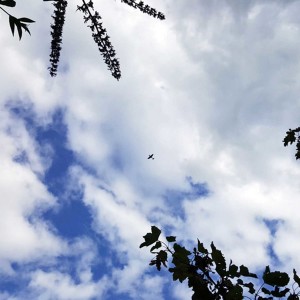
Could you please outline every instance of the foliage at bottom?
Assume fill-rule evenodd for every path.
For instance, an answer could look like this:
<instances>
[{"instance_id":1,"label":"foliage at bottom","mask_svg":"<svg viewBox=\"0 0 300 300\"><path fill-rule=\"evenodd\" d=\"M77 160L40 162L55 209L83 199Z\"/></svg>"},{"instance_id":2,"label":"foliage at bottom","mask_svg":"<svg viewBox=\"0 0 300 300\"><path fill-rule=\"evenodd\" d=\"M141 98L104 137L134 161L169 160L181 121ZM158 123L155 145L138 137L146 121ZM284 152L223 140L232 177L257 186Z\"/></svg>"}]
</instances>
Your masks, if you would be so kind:
<instances>
[{"instance_id":1,"label":"foliage at bottom","mask_svg":"<svg viewBox=\"0 0 300 300\"><path fill-rule=\"evenodd\" d=\"M290 278L287 273L278 271L271 271L268 265L260 278L255 274L250 272L247 267L243 265L239 266L233 264L232 259L228 264L221 250L217 249L213 242L208 250L198 239L196 246L191 251L176 242L176 236L166 236L166 242L159 240L161 230L155 226L151 226L151 231L144 236L144 241L139 248L151 246L150 252L155 255L148 265L155 266L159 272L162 267L167 268L172 275L174 281L178 280L181 282L187 280L189 288L193 290L192 300L230 300L253 299L257 300L272 299L281 299L294 300L299 299L300 292L299 288L300 284L300 279L294 269L293 271L293 278L294 282L291 287L289 286ZM169 267L168 258L171 262Z\"/></svg>"}]
</instances>

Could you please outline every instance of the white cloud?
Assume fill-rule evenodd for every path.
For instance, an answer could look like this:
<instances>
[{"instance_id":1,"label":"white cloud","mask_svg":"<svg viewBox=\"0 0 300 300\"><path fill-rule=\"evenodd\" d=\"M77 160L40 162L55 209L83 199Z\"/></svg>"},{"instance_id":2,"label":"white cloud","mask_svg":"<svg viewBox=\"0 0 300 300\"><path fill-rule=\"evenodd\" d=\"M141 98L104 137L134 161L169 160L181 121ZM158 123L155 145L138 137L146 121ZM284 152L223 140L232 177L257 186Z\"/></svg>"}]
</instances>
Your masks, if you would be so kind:
<instances>
[{"instance_id":1,"label":"white cloud","mask_svg":"<svg viewBox=\"0 0 300 300\"><path fill-rule=\"evenodd\" d=\"M176 282L173 283L174 287L173 289L172 287L173 293L172 292L174 299L183 300L191 299L193 292L188 287L186 282L182 283Z\"/></svg>"},{"instance_id":2,"label":"white cloud","mask_svg":"<svg viewBox=\"0 0 300 300\"><path fill-rule=\"evenodd\" d=\"M78 12L74 12L75 5L69 3L61 63L66 72L51 80L46 71L49 40L44 38L48 27L50 9L43 4L36 5L32 14L39 17L39 24L31 24L33 37L25 37L20 45L8 33L0 32L2 57L1 102L6 103L8 99L17 99L24 103L32 103L41 124L47 124L53 111L58 105L65 108L69 147L74 150L81 163L94 172L89 174L79 167L73 169L74 182L83 185L84 196L83 200L93 213L95 231L106 237L110 247L121 256L125 265L121 271L117 267L112 274L118 291L126 291L136 298L134 282L143 283L147 292L158 286L158 294L148 296L159 297L164 282L161 278L142 276L147 267L148 254L138 247L152 220L157 219L159 225L173 225L174 234L180 239L196 241L197 237L209 244L212 239L235 262L248 264L252 269L272 262L266 247L274 242L274 250L286 267L297 266L300 245L297 241L299 226L295 213L299 208L299 166L294 160L292 147L286 149L281 142L287 129L299 126L299 65L300 60L299 23L299 1L200 1L157 1L150 3L166 13L167 21L154 20L122 4L109 1L97 5L120 59L123 77L118 83L109 74ZM0 234L9 241L0 247L1 256L14 260L34 259L39 252L56 255L65 249L62 243L40 219L31 224L26 217L40 209L54 205L55 201L36 174L42 174L48 165L40 158L35 144L22 123L3 113L0 141L4 146L0 154L4 162L0 171L0 189L4 197L12 200L0 202L1 207L6 213L0 226ZM31 285L40 290L40 297L73 297L92 298L102 285L92 281L90 266L93 261L93 252L89 252L79 270L81 283L77 285L67 273L37 271ZM182 207L185 219L173 215L163 197L167 189L185 189L187 176L192 176L194 182L206 182L210 191L207 197L191 201L185 198ZM283 221L273 238L262 219L279 219ZM13 158L22 149L26 149L30 163L23 165L17 164ZM12 255L12 250L26 244L20 253ZM8 134L4 129L13 124L13 134ZM155 160L147 160L148 153L154 153ZM2 17L1 24L9 30L6 20ZM58 288L53 290L56 281Z\"/></svg>"},{"instance_id":3,"label":"white cloud","mask_svg":"<svg viewBox=\"0 0 300 300\"><path fill-rule=\"evenodd\" d=\"M30 288L34 290L37 294L36 299L42 300L45 299L62 299L67 300L76 299L101 299L102 293L108 286L109 284L105 279L97 284L92 282L85 282L77 284L73 280L70 275L57 272L52 272L48 273L41 271L37 271L32 276L32 280L30 283Z\"/></svg>"},{"instance_id":4,"label":"white cloud","mask_svg":"<svg viewBox=\"0 0 300 300\"><path fill-rule=\"evenodd\" d=\"M1 264L6 267L4 271L11 271L8 266L8 262L28 262L49 255L56 255L65 251L66 245L52 233L47 224L38 217L42 211L56 205L56 200L47 190L41 181L45 167L37 152L37 145L30 136L23 123L10 115L4 108L1 114L0 139L2 144L1 153L0 186L1 194L0 209L2 213L0 231L0 237L2 241L0 249L0 258ZM19 163L14 159L23 153L26 157L23 163Z\"/></svg>"},{"instance_id":5,"label":"white cloud","mask_svg":"<svg viewBox=\"0 0 300 300\"><path fill-rule=\"evenodd\" d=\"M141 26L134 20L129 22L133 38L147 35L148 39L132 39L126 58L130 63L129 72L118 85L109 80L103 85L103 77L99 74L99 89L95 77L87 74L97 74L90 65L87 71L83 73L84 78L91 78L79 86L72 85L72 94L77 104L71 107L68 117L70 132L70 145L97 170L114 192L118 191L119 183L123 181L123 187L116 198L94 187L89 194L102 200L92 200L92 206L98 207L96 217L101 227L115 228L114 234L126 238L130 232L125 225L134 222L144 224L152 215L137 215L138 207L148 211L155 207L166 209L160 194L167 188L182 189L187 175L193 176L194 181L207 182L212 192L208 199L184 203L186 223L179 221L175 234L187 238L201 238L208 242L214 240L231 256L241 263L246 260L253 268L270 262L266 248L271 241L270 233L261 218L280 218L286 221L291 219L291 210L297 208L298 183L299 169L292 156L292 150L284 148L281 142L285 132L290 127L297 126L299 105L298 99L297 68L299 62L298 21L293 12L298 4L292 1L283 6L274 1L254 2L250 5L239 6L234 2L194 2L188 3L167 3L170 17L164 22ZM126 184L125 195L130 189L131 208L116 202L122 195ZM156 160L150 162L145 159L148 152L155 152ZM174 221L170 216L161 214L161 224L165 219ZM83 129L86 121L86 130L77 130L78 126ZM82 144L80 135L83 141L94 140ZM124 42L121 35L119 43Z\"/></svg>"}]
</instances>

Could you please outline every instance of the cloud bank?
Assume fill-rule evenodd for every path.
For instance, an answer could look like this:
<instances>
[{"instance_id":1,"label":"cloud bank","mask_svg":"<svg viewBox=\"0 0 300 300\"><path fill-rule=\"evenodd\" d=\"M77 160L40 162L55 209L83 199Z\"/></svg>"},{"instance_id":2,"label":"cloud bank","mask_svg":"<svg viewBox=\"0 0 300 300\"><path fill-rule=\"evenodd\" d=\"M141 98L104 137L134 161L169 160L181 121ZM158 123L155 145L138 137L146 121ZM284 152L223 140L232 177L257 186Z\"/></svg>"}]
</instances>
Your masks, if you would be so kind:
<instances>
[{"instance_id":1,"label":"cloud bank","mask_svg":"<svg viewBox=\"0 0 300 300\"><path fill-rule=\"evenodd\" d=\"M69 3L63 36L64 40L58 77L52 79L47 73L50 39L51 5L47 3L18 3L16 14L36 19L37 23L30 26L32 37L24 36L21 42L11 36L5 15L1 15L0 24L5 29L0 33L1 57L0 106L0 189L1 193L0 250L0 299L163 299L189 299L190 295L186 286L172 283L169 274L155 272L147 266L151 257L138 246L153 223L189 246L198 238L207 244L212 241L237 264L246 264L254 272L268 264L289 272L299 264L300 244L297 237L300 226L297 216L300 168L294 159L292 147L285 149L281 142L287 129L299 126L299 71L300 55L298 1L190 1L188 5L183 1L153 0L150 4L166 14L166 21L160 22L138 12L117 1L95 3L95 8L99 10L121 63L122 77L119 82L110 76L74 3ZM147 160L148 153L154 153L155 160Z\"/></svg>"}]
</instances>

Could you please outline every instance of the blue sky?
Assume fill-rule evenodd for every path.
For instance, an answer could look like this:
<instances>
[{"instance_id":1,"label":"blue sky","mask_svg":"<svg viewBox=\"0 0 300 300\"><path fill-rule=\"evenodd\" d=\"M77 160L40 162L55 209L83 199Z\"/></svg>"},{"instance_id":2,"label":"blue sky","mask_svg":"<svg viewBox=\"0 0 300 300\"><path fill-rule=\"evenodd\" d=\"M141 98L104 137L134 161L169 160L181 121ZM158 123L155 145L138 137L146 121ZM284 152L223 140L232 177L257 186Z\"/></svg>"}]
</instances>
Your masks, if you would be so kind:
<instances>
[{"instance_id":1,"label":"blue sky","mask_svg":"<svg viewBox=\"0 0 300 300\"><path fill-rule=\"evenodd\" d=\"M20 42L10 34L8 20L4 14L0 14L0 35L1 59L0 92L0 189L2 196L0 202L0 299L49 299L82 300L95 299L148 300L157 299L188 300L191 294L186 285L172 282L171 275L164 271L159 273L147 266L152 256L139 246L152 224L162 228L165 235L175 235L180 242L192 248L198 237L206 246L212 242L237 264L246 264L252 272L261 271L266 265L290 272L300 264L299 219L295 214L299 209L299 163L294 160L294 147L283 148L282 140L287 129L298 127L300 106L299 96L300 40L299 1L234 1L187 1L151 0L150 5L165 13L166 21L154 19L133 9L118 1L103 0L95 3L120 60L122 76L119 82L110 75L76 7L76 3L69 3L63 37L63 48L57 77L51 78L47 71L50 42L51 2L29 0L25 3L17 3L15 14L37 20L30 26L31 36L25 35ZM147 160L149 153L154 153L155 160Z\"/></svg>"}]
</instances>

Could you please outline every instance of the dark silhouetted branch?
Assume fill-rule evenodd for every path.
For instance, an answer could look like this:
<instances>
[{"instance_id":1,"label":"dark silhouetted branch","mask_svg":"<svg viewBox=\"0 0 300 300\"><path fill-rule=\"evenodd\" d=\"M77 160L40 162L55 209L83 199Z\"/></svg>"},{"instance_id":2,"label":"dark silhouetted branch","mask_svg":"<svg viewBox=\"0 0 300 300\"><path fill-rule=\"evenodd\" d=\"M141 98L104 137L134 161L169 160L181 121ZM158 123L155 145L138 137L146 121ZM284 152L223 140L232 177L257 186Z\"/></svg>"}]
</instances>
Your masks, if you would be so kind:
<instances>
[{"instance_id":1,"label":"dark silhouetted branch","mask_svg":"<svg viewBox=\"0 0 300 300\"><path fill-rule=\"evenodd\" d=\"M121 76L120 65L118 59L115 57L116 53L110 41L106 30L100 21L101 17L98 12L94 10L93 1L86 2L82 0L83 4L82 6L77 6L77 10L83 12L84 16L84 23L89 23L88 27L91 29L93 38L98 47L99 50L104 59L104 60L112 74L112 76L119 80Z\"/></svg>"},{"instance_id":2,"label":"dark silhouetted branch","mask_svg":"<svg viewBox=\"0 0 300 300\"><path fill-rule=\"evenodd\" d=\"M82 0L82 5L77 6L77 10L81 11L83 14L84 23L88 23L88 27L91 29L93 38L98 47L98 49L101 54L113 77L115 77L118 81L121 77L121 73L119 61L116 57L116 53L110 41L110 37L108 35L106 29L102 26L101 17L98 12L94 10L94 4L92 0ZM52 38L51 45L50 61L51 65L49 68L51 76L56 76L61 50L63 26L65 21L65 13L67 5L67 0L43 0L46 1L52 1L55 8L53 18L55 23L51 25L51 34ZM147 14L161 20L165 19L164 15L148 5L146 5L141 1L138 3L133 0L122 0L120 1ZM15 0L6 0L10 2ZM26 26L25 30L27 30Z\"/></svg>"},{"instance_id":3,"label":"dark silhouetted branch","mask_svg":"<svg viewBox=\"0 0 300 300\"><path fill-rule=\"evenodd\" d=\"M51 30L52 28L51 34L52 38L51 45L50 62L51 66L48 68L50 73L52 77L57 75L57 71L60 55L62 41L62 37L63 27L65 20L65 14L67 5L67 1L65 0L57 0L52 2L55 8L54 13L55 14L51 16L54 20L54 24L51 24Z\"/></svg>"},{"instance_id":4,"label":"dark silhouetted branch","mask_svg":"<svg viewBox=\"0 0 300 300\"><path fill-rule=\"evenodd\" d=\"M161 20L164 20L165 18L164 14L160 12L157 12L156 9L153 8L148 5L144 4L144 2L143 1L139 1L139 3L133 0L122 0L120 1L136 9L138 9L142 12L154 17L155 18L157 18Z\"/></svg>"},{"instance_id":5,"label":"dark silhouetted branch","mask_svg":"<svg viewBox=\"0 0 300 300\"><path fill-rule=\"evenodd\" d=\"M300 284L300 278L294 268L293 273L293 283L291 287L290 283L290 277L287 273L278 271L271 271L270 267L266 266L264 272L259 277L255 273L251 273L247 267L243 265L238 266L233 264L232 260L228 263L221 250L217 249L212 241L210 248L206 248L203 243L198 240L192 251L190 251L176 242L176 236L166 236L167 243L160 240L161 230L155 226L151 226L151 231L144 236L144 241L139 247L150 247L150 253L156 256L149 263L150 266L155 266L159 272L164 266L172 274L173 280L182 282L187 280L189 288L193 290L192 300L241 300L245 299L260 300L285 299L290 300L299 300L300 296L299 288Z\"/></svg>"}]
</instances>

